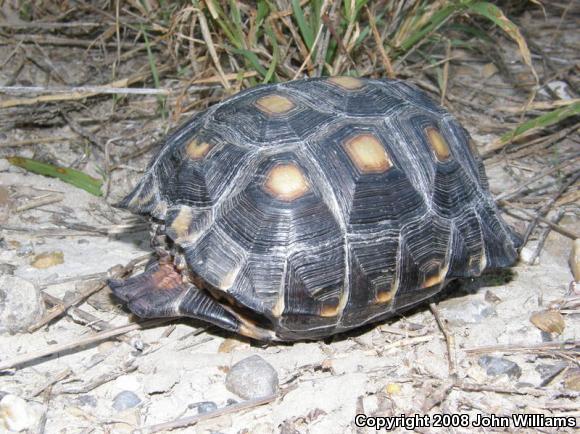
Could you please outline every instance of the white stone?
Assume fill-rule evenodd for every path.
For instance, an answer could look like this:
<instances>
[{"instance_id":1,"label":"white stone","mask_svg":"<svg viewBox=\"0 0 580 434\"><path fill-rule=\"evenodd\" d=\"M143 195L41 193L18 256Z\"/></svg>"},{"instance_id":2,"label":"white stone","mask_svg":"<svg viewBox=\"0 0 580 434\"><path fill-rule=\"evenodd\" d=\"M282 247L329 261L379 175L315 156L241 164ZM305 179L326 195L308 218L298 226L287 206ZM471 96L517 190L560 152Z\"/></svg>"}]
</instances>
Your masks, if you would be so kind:
<instances>
[{"instance_id":1,"label":"white stone","mask_svg":"<svg viewBox=\"0 0 580 434\"><path fill-rule=\"evenodd\" d=\"M135 392L140 391L141 387L141 383L138 378L134 375L124 375L117 378L114 384L115 390L122 391L131 391Z\"/></svg>"},{"instance_id":2,"label":"white stone","mask_svg":"<svg viewBox=\"0 0 580 434\"><path fill-rule=\"evenodd\" d=\"M8 394L0 400L0 429L6 429L13 432L19 432L31 428L34 423L34 417L26 401L17 396Z\"/></svg>"},{"instance_id":3,"label":"white stone","mask_svg":"<svg viewBox=\"0 0 580 434\"><path fill-rule=\"evenodd\" d=\"M26 331L31 325L37 321L44 311L44 305L41 299L39 291L31 282L16 276L4 275L0 275L0 333L7 333L12 334Z\"/></svg>"},{"instance_id":4,"label":"white stone","mask_svg":"<svg viewBox=\"0 0 580 434\"><path fill-rule=\"evenodd\" d=\"M226 382L226 388L233 393L245 399L254 399L270 395L274 393L278 390L278 376L276 371L271 365L258 355L255 355L244 359L233 365L227 375Z\"/></svg>"},{"instance_id":5,"label":"white stone","mask_svg":"<svg viewBox=\"0 0 580 434\"><path fill-rule=\"evenodd\" d=\"M539 264L539 259L537 256L534 260L534 264L530 263L534 254L534 250L533 250L528 247L525 247L521 249L520 254L520 259L525 263L529 265Z\"/></svg>"}]
</instances>

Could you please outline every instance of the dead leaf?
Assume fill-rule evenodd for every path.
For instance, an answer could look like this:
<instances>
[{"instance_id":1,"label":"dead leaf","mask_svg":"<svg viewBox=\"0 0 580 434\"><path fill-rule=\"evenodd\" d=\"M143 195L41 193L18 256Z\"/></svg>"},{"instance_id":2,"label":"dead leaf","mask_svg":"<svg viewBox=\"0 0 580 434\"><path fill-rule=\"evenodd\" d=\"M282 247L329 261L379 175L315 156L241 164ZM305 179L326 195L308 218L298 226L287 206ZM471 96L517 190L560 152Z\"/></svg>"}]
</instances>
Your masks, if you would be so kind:
<instances>
[{"instance_id":1,"label":"dead leaf","mask_svg":"<svg viewBox=\"0 0 580 434\"><path fill-rule=\"evenodd\" d=\"M38 269L46 269L64 263L64 256L62 251L54 251L52 252L47 252L36 255L32 260L31 263L32 266Z\"/></svg>"},{"instance_id":2,"label":"dead leaf","mask_svg":"<svg viewBox=\"0 0 580 434\"><path fill-rule=\"evenodd\" d=\"M486 79L490 78L498 72L498 69L495 64L491 63L484 65L481 72L481 76Z\"/></svg>"},{"instance_id":3,"label":"dead leaf","mask_svg":"<svg viewBox=\"0 0 580 434\"><path fill-rule=\"evenodd\" d=\"M565 323L564 318L560 312L556 310L548 310L546 311L536 312L531 315L530 320L537 328L545 332L550 333L554 333L560 335L564 331L565 327Z\"/></svg>"},{"instance_id":4,"label":"dead leaf","mask_svg":"<svg viewBox=\"0 0 580 434\"><path fill-rule=\"evenodd\" d=\"M10 194L9 190L1 186L0 187L0 206L3 206L8 204L10 196Z\"/></svg>"},{"instance_id":5,"label":"dead leaf","mask_svg":"<svg viewBox=\"0 0 580 434\"><path fill-rule=\"evenodd\" d=\"M220 344L218 349L218 353L230 353L241 348L249 345L246 343L236 339L227 338Z\"/></svg>"},{"instance_id":6,"label":"dead leaf","mask_svg":"<svg viewBox=\"0 0 580 434\"><path fill-rule=\"evenodd\" d=\"M395 383L389 383L388 385L387 383L386 390L387 394L391 395L395 395L400 393L401 389L401 387L399 384Z\"/></svg>"},{"instance_id":7,"label":"dead leaf","mask_svg":"<svg viewBox=\"0 0 580 434\"><path fill-rule=\"evenodd\" d=\"M575 370L570 370L567 374L564 381L564 384L566 388L571 390L580 391L580 370L578 369L573 369Z\"/></svg>"}]
</instances>

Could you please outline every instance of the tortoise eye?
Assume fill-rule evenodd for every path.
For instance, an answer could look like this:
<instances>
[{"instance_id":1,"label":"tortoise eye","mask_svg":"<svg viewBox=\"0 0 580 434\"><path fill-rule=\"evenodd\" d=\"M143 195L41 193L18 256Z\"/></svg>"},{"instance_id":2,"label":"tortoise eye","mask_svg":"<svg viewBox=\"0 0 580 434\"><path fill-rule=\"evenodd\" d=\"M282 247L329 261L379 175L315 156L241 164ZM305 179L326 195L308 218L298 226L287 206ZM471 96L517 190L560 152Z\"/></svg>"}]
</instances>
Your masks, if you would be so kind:
<instances>
[{"instance_id":1,"label":"tortoise eye","mask_svg":"<svg viewBox=\"0 0 580 434\"><path fill-rule=\"evenodd\" d=\"M448 144L444 138L437 129L432 127L425 128L425 130L429 143L438 161L445 161L449 159L451 155L450 150Z\"/></svg>"},{"instance_id":2,"label":"tortoise eye","mask_svg":"<svg viewBox=\"0 0 580 434\"><path fill-rule=\"evenodd\" d=\"M256 105L260 110L266 114L271 115L279 115L288 112L294 108L295 104L288 98L281 95L273 94L271 95L263 96L256 101Z\"/></svg>"},{"instance_id":3,"label":"tortoise eye","mask_svg":"<svg viewBox=\"0 0 580 434\"><path fill-rule=\"evenodd\" d=\"M387 152L379 140L373 134L362 134L350 138L344 145L346 151L353 163L361 173L383 173L393 166L392 162Z\"/></svg>"}]
</instances>

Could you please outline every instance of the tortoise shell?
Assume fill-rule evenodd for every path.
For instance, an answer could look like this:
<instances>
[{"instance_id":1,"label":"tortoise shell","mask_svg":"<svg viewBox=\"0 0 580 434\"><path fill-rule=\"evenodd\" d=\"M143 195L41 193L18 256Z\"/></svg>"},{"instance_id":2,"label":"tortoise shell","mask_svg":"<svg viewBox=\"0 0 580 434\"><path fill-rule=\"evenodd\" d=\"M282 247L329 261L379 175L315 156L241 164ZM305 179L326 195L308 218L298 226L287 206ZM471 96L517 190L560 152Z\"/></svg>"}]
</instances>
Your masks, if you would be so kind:
<instances>
[{"instance_id":1,"label":"tortoise shell","mask_svg":"<svg viewBox=\"0 0 580 434\"><path fill-rule=\"evenodd\" d=\"M467 132L449 113L416 88L403 81L336 77L309 79L256 87L242 92L200 113L166 138L164 145L135 189L119 205L151 219L155 233L153 237L159 259L149 265L143 274L126 280L110 281L110 287L141 317L186 316L197 318L257 339L288 340L320 338L389 317L437 293L449 280L480 275L485 268L510 266L517 259L518 236L502 221L489 190L483 165Z\"/></svg>"}]
</instances>

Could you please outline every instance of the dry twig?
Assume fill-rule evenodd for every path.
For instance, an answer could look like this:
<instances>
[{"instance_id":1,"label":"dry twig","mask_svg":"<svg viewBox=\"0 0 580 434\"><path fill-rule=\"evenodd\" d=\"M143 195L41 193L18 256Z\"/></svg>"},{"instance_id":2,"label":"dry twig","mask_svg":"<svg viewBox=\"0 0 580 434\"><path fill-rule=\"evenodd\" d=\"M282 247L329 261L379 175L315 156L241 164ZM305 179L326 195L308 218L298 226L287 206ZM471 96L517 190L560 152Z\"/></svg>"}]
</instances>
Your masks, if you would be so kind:
<instances>
[{"instance_id":1,"label":"dry twig","mask_svg":"<svg viewBox=\"0 0 580 434\"><path fill-rule=\"evenodd\" d=\"M270 403L284 394L274 394L259 398L253 399L234 404L205 413L194 416L179 419L169 422L142 427L139 430L140 433L145 434L156 433L162 431L169 431L178 428L183 428L191 426L203 421L229 414L236 413Z\"/></svg>"},{"instance_id":2,"label":"dry twig","mask_svg":"<svg viewBox=\"0 0 580 434\"><path fill-rule=\"evenodd\" d=\"M0 363L0 372L17 367L42 358L92 344L133 331L163 324L172 320L172 318L158 318L137 323L134 323L97 333L91 336L72 342L60 345L56 345L37 351L19 356L7 361Z\"/></svg>"},{"instance_id":3,"label":"dry twig","mask_svg":"<svg viewBox=\"0 0 580 434\"><path fill-rule=\"evenodd\" d=\"M33 332L37 330L63 314L71 307L81 303L83 301L90 296L103 289L107 285L106 282L97 282L96 284L84 291L83 291L70 300L58 306L45 316L38 322L30 327L29 326L28 332ZM135 259L129 262L127 265L116 270L112 274L112 278L117 278L122 277L131 272L136 265L149 258L151 255L149 254Z\"/></svg>"},{"instance_id":4,"label":"dry twig","mask_svg":"<svg viewBox=\"0 0 580 434\"><path fill-rule=\"evenodd\" d=\"M434 303L430 303L429 306L431 311L434 316L439 328L443 334L446 342L447 351L449 368L449 376L454 380L457 378L456 367L455 338L449 331L440 316L437 308Z\"/></svg>"}]
</instances>

